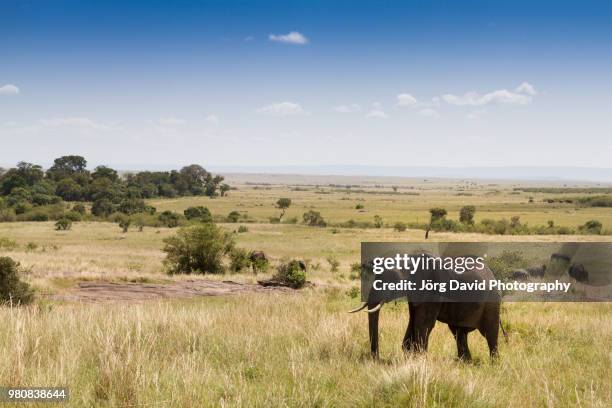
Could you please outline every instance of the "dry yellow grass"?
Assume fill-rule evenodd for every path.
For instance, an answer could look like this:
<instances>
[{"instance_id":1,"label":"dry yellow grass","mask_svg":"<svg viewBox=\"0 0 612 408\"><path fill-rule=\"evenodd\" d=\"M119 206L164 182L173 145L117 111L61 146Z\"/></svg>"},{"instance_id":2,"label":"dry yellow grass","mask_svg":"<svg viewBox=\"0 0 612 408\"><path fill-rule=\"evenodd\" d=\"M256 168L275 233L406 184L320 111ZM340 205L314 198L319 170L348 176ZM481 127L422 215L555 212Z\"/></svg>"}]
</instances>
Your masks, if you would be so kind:
<instances>
[{"instance_id":1,"label":"dry yellow grass","mask_svg":"<svg viewBox=\"0 0 612 408\"><path fill-rule=\"evenodd\" d=\"M345 311L359 303L347 293L359 283L350 277L350 264L359 260L360 241L422 241L423 230L309 228L301 225L269 224L266 219L279 214L273 203L281 196L294 200L285 217L298 217L309 208L321 212L328 221L369 220L379 213L387 222L424 220L430 207L440 205L455 213L461 205L475 204L480 218L520 215L522 220L541 225L551 218L558 224L574 226L594 217L609 227L612 223L612 209L580 209L527 202L527 194L510 194L509 185L480 187L470 196L456 196L456 184L417 184L419 196L346 193L317 194L313 191L292 191L280 185L263 190L244 185L224 199L188 198L152 202L159 209L181 210L192 205L207 205L215 215L240 209L256 222L247 224L248 232L235 235L239 246L266 251L274 263L287 256L309 259L314 266L307 275L318 286L290 294L258 294L185 300L89 304L52 302L42 297L36 304L22 308L0 307L4 330L0 332L0 385L40 386L65 385L71 388L70 406L372 406L472 406L495 407L565 406L606 407L612 405L612 391L608 380L612 359L608 346L612 343L612 304L505 304L502 318L510 333L509 344L501 343L501 359L491 364L485 342L477 333L469 336L475 362L467 365L455 360L455 344L445 325L435 327L428 356L403 355L400 346L407 320L405 304L386 305L381 316L381 362L369 359L365 314L349 315ZM26 268L26 277L40 292L60 292L82 280L146 280L156 282L187 278L166 275L161 267L163 239L176 231L165 228L148 228L123 234L115 223L75 223L71 231L55 232L52 223L0 223L0 236L16 241L18 248L9 251L0 249L0 256L10 255ZM432 241L509 241L612 240L612 236L499 236L472 234L432 233ZM254 282L253 274L206 277ZM340 270L332 274L326 259L330 255L340 260ZM354 209L357 202L365 205L366 213ZM239 224L221 224L224 228L235 230Z\"/></svg>"}]
</instances>

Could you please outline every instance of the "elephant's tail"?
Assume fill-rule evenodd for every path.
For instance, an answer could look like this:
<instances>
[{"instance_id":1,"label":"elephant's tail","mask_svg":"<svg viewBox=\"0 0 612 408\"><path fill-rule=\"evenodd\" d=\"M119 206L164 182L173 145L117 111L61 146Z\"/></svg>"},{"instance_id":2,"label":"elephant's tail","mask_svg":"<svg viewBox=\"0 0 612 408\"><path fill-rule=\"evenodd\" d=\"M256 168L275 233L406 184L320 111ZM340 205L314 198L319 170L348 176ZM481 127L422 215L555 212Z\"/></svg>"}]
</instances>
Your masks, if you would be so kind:
<instances>
[{"instance_id":1,"label":"elephant's tail","mask_svg":"<svg viewBox=\"0 0 612 408\"><path fill-rule=\"evenodd\" d=\"M502 331L502 333L504 337L505 342L508 343L508 335L500 319L499 322L500 327Z\"/></svg>"}]
</instances>

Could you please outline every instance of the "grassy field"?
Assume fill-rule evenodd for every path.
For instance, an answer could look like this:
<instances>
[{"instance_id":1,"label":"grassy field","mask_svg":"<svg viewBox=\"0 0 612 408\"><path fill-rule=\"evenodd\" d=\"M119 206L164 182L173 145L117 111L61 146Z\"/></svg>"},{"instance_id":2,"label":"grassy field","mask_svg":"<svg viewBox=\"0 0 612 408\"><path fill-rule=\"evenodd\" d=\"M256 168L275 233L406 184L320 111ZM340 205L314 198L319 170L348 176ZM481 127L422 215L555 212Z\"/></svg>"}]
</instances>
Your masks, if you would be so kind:
<instances>
[{"instance_id":1,"label":"grassy field","mask_svg":"<svg viewBox=\"0 0 612 408\"><path fill-rule=\"evenodd\" d=\"M316 287L286 294L255 294L191 299L87 304L51 301L46 295L64 291L85 280L163 282L188 278L168 275L163 271L163 240L176 230L146 227L142 233L132 229L125 235L115 223L75 223L71 231L54 231L52 223L0 223L0 236L15 241L16 249L0 249L0 254L20 261L25 269L25 279L35 286L40 296L36 304L21 308L0 307L0 314L5 330L0 331L0 386L37 386L68 385L72 393L68 406L367 406L476 406L489 407L562 406L609 407L612 403L609 373L612 361L609 346L612 342L612 304L505 303L501 317L510 334L508 343L500 342L500 360L491 363L484 339L478 334L469 335L474 361L471 365L457 361L454 340L445 325L436 325L427 356L403 355L400 345L407 323L406 304L386 305L381 314L381 362L369 359L366 314L347 315L346 311L359 303L350 290L359 284L350 274L350 264L358 261L360 241L422 241L422 230L310 228L302 225L270 224L268 218L279 214L273 203L281 196L294 200L285 217L298 217L309 208L321 212L327 221L371 220L376 213L391 224L396 221L425 221L429 207L444 206L454 219L460 206L475 204L477 219L521 216L522 221L540 225L551 219L560 225L575 226L594 217L608 227L612 224L612 209L575 209L572 205L546 204L541 201L548 194L512 194L513 184L470 184L469 196L456 194L466 193L466 182L389 182L376 188L380 180L354 182L363 192L332 191L339 187L318 188L298 179L285 186L278 178L276 185L241 184L226 197L217 199L193 198L152 201L158 210L181 211L191 205L206 205L214 215L225 215L234 209L247 213L250 223L221 225L231 231L244 224L249 231L235 235L238 246L266 251L274 265L286 256L308 259L313 266L307 274ZM431 240L543 241L612 240L612 236L499 236L472 234L433 233ZM205 277L254 282L253 274ZM331 272L326 259L331 256L342 262L338 272ZM390 194L392 185L399 185L398 194ZM364 204L364 212L355 209L356 203Z\"/></svg>"}]
</instances>

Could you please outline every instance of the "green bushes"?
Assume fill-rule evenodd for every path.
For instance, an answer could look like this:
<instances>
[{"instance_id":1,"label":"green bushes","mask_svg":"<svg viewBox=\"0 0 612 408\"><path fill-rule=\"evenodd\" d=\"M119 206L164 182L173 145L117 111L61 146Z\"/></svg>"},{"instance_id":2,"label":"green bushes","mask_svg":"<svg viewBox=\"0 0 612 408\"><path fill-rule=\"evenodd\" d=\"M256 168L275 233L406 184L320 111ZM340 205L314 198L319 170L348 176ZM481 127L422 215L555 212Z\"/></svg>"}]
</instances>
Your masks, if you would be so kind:
<instances>
[{"instance_id":1,"label":"green bushes","mask_svg":"<svg viewBox=\"0 0 612 408\"><path fill-rule=\"evenodd\" d=\"M8 257L0 257L0 303L15 305L21 305L31 303L34 298L34 293L28 284L20 280L20 265L12 259Z\"/></svg>"},{"instance_id":2,"label":"green bushes","mask_svg":"<svg viewBox=\"0 0 612 408\"><path fill-rule=\"evenodd\" d=\"M601 234L603 226L601 222L597 220L589 220L583 225L579 227L579 231L586 234L598 235Z\"/></svg>"},{"instance_id":3,"label":"green bushes","mask_svg":"<svg viewBox=\"0 0 612 408\"><path fill-rule=\"evenodd\" d=\"M72 226L72 222L69 218L65 217L61 217L55 224L55 229L59 231L63 231L70 230Z\"/></svg>"},{"instance_id":4,"label":"green bushes","mask_svg":"<svg viewBox=\"0 0 612 408\"><path fill-rule=\"evenodd\" d=\"M167 268L169 273L183 273L187 274L196 273L224 273L223 258L234 248L234 243L232 235L219 229L217 226L211 223L206 223L199 225L180 229L177 234L164 240L165 245L163 251L167 254L164 263Z\"/></svg>"},{"instance_id":5,"label":"green bushes","mask_svg":"<svg viewBox=\"0 0 612 408\"><path fill-rule=\"evenodd\" d=\"M232 223L236 223L240 220L241 216L240 212L236 211L232 211L228 214L227 218L227 222Z\"/></svg>"},{"instance_id":6,"label":"green bushes","mask_svg":"<svg viewBox=\"0 0 612 408\"><path fill-rule=\"evenodd\" d=\"M251 264L250 253L248 250L241 248L233 248L229 254L230 262L230 270L237 273L245 270L251 268Z\"/></svg>"},{"instance_id":7,"label":"green bushes","mask_svg":"<svg viewBox=\"0 0 612 408\"><path fill-rule=\"evenodd\" d=\"M195 219L204 222L212 222L212 215L208 208L201 206L194 207L190 207L184 210L184 215L187 220L193 220Z\"/></svg>"},{"instance_id":8,"label":"green bushes","mask_svg":"<svg viewBox=\"0 0 612 408\"><path fill-rule=\"evenodd\" d=\"M394 225L394 230L398 232L402 232L406 231L407 227L407 226L405 223L401 222L396 222Z\"/></svg>"},{"instance_id":9,"label":"green bushes","mask_svg":"<svg viewBox=\"0 0 612 408\"><path fill-rule=\"evenodd\" d=\"M163 225L169 228L173 228L179 226L180 222L180 215L177 213L167 210L158 215L158 219L162 224Z\"/></svg>"},{"instance_id":10,"label":"green bushes","mask_svg":"<svg viewBox=\"0 0 612 408\"><path fill-rule=\"evenodd\" d=\"M316 227L326 227L327 224L319 212L311 210L309 210L309 211L303 214L303 220L305 225Z\"/></svg>"},{"instance_id":11,"label":"green bushes","mask_svg":"<svg viewBox=\"0 0 612 408\"><path fill-rule=\"evenodd\" d=\"M525 268L527 264L520 251L503 251L501 255L494 257L490 257L487 261L487 265L491 270L496 278L502 280L508 280L511 276L512 270Z\"/></svg>"},{"instance_id":12,"label":"green bushes","mask_svg":"<svg viewBox=\"0 0 612 408\"><path fill-rule=\"evenodd\" d=\"M277 269L277 272L273 278L295 289L303 287L306 282L306 276L305 271L301 264L299 260L293 260L280 264Z\"/></svg>"},{"instance_id":13,"label":"green bushes","mask_svg":"<svg viewBox=\"0 0 612 408\"><path fill-rule=\"evenodd\" d=\"M8 238L2 237L0 237L0 250L4 250L9 251L16 249L18 246L17 242Z\"/></svg>"}]
</instances>

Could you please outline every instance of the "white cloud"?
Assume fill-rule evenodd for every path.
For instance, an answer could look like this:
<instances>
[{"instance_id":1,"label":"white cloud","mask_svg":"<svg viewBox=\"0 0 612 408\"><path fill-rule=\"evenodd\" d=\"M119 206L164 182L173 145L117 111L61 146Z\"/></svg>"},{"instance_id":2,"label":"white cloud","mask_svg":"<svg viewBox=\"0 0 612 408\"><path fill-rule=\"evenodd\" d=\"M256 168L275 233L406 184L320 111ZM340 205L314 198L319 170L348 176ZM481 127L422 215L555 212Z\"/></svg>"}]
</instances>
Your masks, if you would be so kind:
<instances>
[{"instance_id":1,"label":"white cloud","mask_svg":"<svg viewBox=\"0 0 612 408\"><path fill-rule=\"evenodd\" d=\"M404 93L397 95L397 106L408 106L412 107L417 106L418 102L416 98L410 94Z\"/></svg>"},{"instance_id":2,"label":"white cloud","mask_svg":"<svg viewBox=\"0 0 612 408\"><path fill-rule=\"evenodd\" d=\"M487 111L483 109L479 109L474 111L473 111L466 115L466 118L470 120L477 120L487 113Z\"/></svg>"},{"instance_id":3,"label":"white cloud","mask_svg":"<svg viewBox=\"0 0 612 408\"><path fill-rule=\"evenodd\" d=\"M113 127L95 122L88 118L82 117L66 117L64 118L56 118L42 119L39 121L41 126L49 128L62 127L66 127L86 129L99 130L107 131L117 129Z\"/></svg>"},{"instance_id":4,"label":"white cloud","mask_svg":"<svg viewBox=\"0 0 612 408\"><path fill-rule=\"evenodd\" d=\"M9 96L16 95L20 93L20 89L16 86L12 84L5 84L7 85L0 86L0 95L4 95Z\"/></svg>"},{"instance_id":5,"label":"white cloud","mask_svg":"<svg viewBox=\"0 0 612 408\"><path fill-rule=\"evenodd\" d=\"M157 124L164 126L180 126L185 124L187 122L183 119L171 117L167 117L165 118L161 118L157 120Z\"/></svg>"},{"instance_id":6,"label":"white cloud","mask_svg":"<svg viewBox=\"0 0 612 408\"><path fill-rule=\"evenodd\" d=\"M334 106L333 110L340 113L348 113L359 112L361 109L360 105L356 104L352 104L348 105L344 105Z\"/></svg>"},{"instance_id":7,"label":"white cloud","mask_svg":"<svg viewBox=\"0 0 612 408\"><path fill-rule=\"evenodd\" d=\"M537 91L535 89L531 84L527 82L522 82L515 90L515 92L520 93L526 94L532 96L533 96L537 95Z\"/></svg>"},{"instance_id":8,"label":"white cloud","mask_svg":"<svg viewBox=\"0 0 612 408\"><path fill-rule=\"evenodd\" d=\"M374 102L370 111L366 114L366 118L372 118L385 119L389 116L384 112L382 104L378 102Z\"/></svg>"},{"instance_id":9,"label":"white cloud","mask_svg":"<svg viewBox=\"0 0 612 408\"><path fill-rule=\"evenodd\" d=\"M279 102L281 103L272 104L261 107L255 110L257 113L262 114L274 116L305 115L309 115L310 113L304 110L298 103L288 102Z\"/></svg>"},{"instance_id":10,"label":"white cloud","mask_svg":"<svg viewBox=\"0 0 612 408\"><path fill-rule=\"evenodd\" d=\"M273 34L269 34L269 40L272 41L286 43L291 44L304 45L308 43L308 39L301 33L296 31L293 31L287 34L281 34L277 35Z\"/></svg>"},{"instance_id":11,"label":"white cloud","mask_svg":"<svg viewBox=\"0 0 612 408\"><path fill-rule=\"evenodd\" d=\"M215 124L219 122L219 118L216 115L212 114L207 116L203 119L207 122L211 123L215 123Z\"/></svg>"},{"instance_id":12,"label":"white cloud","mask_svg":"<svg viewBox=\"0 0 612 408\"><path fill-rule=\"evenodd\" d=\"M527 104L531 102L532 96L536 94L534 87L527 83L523 83L513 92L506 89L498 90L482 95L476 92L468 92L461 96L450 94L446 94L442 96L442 99L449 104L460 106L481 106L491 104Z\"/></svg>"},{"instance_id":13,"label":"white cloud","mask_svg":"<svg viewBox=\"0 0 612 408\"><path fill-rule=\"evenodd\" d=\"M430 108L426 108L418 111L418 114L422 116L429 117L439 117L439 113L435 110Z\"/></svg>"}]
</instances>

